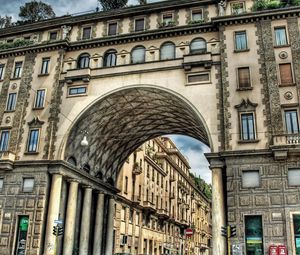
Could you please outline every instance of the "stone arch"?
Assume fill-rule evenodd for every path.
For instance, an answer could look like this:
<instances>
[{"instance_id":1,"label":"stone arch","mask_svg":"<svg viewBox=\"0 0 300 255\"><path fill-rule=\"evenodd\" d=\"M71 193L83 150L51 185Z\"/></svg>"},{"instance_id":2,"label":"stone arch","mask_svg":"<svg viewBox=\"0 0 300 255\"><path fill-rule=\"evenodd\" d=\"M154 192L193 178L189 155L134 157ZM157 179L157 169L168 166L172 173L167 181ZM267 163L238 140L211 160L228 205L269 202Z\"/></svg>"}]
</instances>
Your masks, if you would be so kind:
<instances>
[{"instance_id":1,"label":"stone arch","mask_svg":"<svg viewBox=\"0 0 300 255\"><path fill-rule=\"evenodd\" d=\"M136 85L122 88L107 94L94 102L86 108L78 118L74 121L64 145L64 160L72 155L76 157L80 166L84 161L89 164L95 175L102 175L105 182L111 177L115 183L118 172L129 155L142 144L146 141L161 135L172 134L184 134L195 138L210 146L213 151L213 146L207 126L201 115L193 105L186 99L172 91L155 86L143 85ZM84 132L88 132L89 147L85 148L80 145Z\"/></svg>"}]
</instances>

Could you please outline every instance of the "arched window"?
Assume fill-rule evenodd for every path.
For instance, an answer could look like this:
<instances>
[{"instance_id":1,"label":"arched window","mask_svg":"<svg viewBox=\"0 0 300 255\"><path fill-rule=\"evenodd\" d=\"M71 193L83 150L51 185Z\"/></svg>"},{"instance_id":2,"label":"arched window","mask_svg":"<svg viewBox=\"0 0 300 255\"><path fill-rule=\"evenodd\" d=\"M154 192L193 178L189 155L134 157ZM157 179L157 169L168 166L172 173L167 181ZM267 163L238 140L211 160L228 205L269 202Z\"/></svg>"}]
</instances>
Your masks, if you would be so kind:
<instances>
[{"instance_id":1,"label":"arched window","mask_svg":"<svg viewBox=\"0 0 300 255\"><path fill-rule=\"evenodd\" d=\"M88 53L84 53L82 54L78 57L77 66L80 69L88 68L89 66L90 59L90 55Z\"/></svg>"},{"instance_id":2,"label":"arched window","mask_svg":"<svg viewBox=\"0 0 300 255\"><path fill-rule=\"evenodd\" d=\"M131 53L131 61L133 64L140 63L144 63L145 61L145 48L142 46L138 46L134 48Z\"/></svg>"},{"instance_id":3,"label":"arched window","mask_svg":"<svg viewBox=\"0 0 300 255\"><path fill-rule=\"evenodd\" d=\"M161 46L160 51L160 60L176 59L175 58L175 46L172 42L168 42L166 43L165 43Z\"/></svg>"},{"instance_id":4,"label":"arched window","mask_svg":"<svg viewBox=\"0 0 300 255\"><path fill-rule=\"evenodd\" d=\"M67 162L74 166L78 165L77 164L76 159L72 156L68 158Z\"/></svg>"},{"instance_id":5,"label":"arched window","mask_svg":"<svg viewBox=\"0 0 300 255\"><path fill-rule=\"evenodd\" d=\"M82 168L82 170L83 170L88 173L90 172L90 168L89 164L84 164Z\"/></svg>"},{"instance_id":6,"label":"arched window","mask_svg":"<svg viewBox=\"0 0 300 255\"><path fill-rule=\"evenodd\" d=\"M193 40L190 45L190 53L205 53L206 51L206 41L204 39L200 38L197 38Z\"/></svg>"},{"instance_id":7,"label":"arched window","mask_svg":"<svg viewBox=\"0 0 300 255\"><path fill-rule=\"evenodd\" d=\"M110 50L106 52L104 56L104 61L103 66L105 67L109 67L116 66L117 60L117 51L115 50Z\"/></svg>"}]
</instances>

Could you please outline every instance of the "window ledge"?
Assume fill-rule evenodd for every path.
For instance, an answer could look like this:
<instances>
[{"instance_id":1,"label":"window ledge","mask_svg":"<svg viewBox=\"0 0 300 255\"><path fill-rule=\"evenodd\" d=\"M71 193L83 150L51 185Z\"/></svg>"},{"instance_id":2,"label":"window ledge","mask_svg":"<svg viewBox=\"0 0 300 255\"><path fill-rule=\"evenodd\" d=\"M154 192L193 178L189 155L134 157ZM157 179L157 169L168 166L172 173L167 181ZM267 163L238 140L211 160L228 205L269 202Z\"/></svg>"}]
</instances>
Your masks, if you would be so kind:
<instances>
[{"instance_id":1,"label":"window ledge","mask_svg":"<svg viewBox=\"0 0 300 255\"><path fill-rule=\"evenodd\" d=\"M5 110L4 113L11 113L15 112L15 110Z\"/></svg>"},{"instance_id":2,"label":"window ledge","mask_svg":"<svg viewBox=\"0 0 300 255\"><path fill-rule=\"evenodd\" d=\"M279 48L290 47L290 44L287 44L283 45L274 45L274 48Z\"/></svg>"},{"instance_id":3,"label":"window ledge","mask_svg":"<svg viewBox=\"0 0 300 255\"><path fill-rule=\"evenodd\" d=\"M40 153L38 152L30 152L26 151L28 152L24 152L24 155L36 155Z\"/></svg>"},{"instance_id":4,"label":"window ledge","mask_svg":"<svg viewBox=\"0 0 300 255\"><path fill-rule=\"evenodd\" d=\"M297 84L295 83L291 83L287 84L280 84L277 86L281 87L285 87L294 86Z\"/></svg>"},{"instance_id":5,"label":"window ledge","mask_svg":"<svg viewBox=\"0 0 300 255\"><path fill-rule=\"evenodd\" d=\"M10 79L11 81L16 80L20 80L22 78L20 77L14 77Z\"/></svg>"},{"instance_id":6,"label":"window ledge","mask_svg":"<svg viewBox=\"0 0 300 255\"><path fill-rule=\"evenodd\" d=\"M250 88L237 88L236 91L248 91L251 90L249 91L253 90L253 87L248 87Z\"/></svg>"},{"instance_id":7,"label":"window ledge","mask_svg":"<svg viewBox=\"0 0 300 255\"><path fill-rule=\"evenodd\" d=\"M248 47L247 49L243 49L239 50L235 49L234 52L235 53L249 52L250 50Z\"/></svg>"},{"instance_id":8,"label":"window ledge","mask_svg":"<svg viewBox=\"0 0 300 255\"><path fill-rule=\"evenodd\" d=\"M49 76L49 73L44 73L46 74L38 74L38 77L42 77Z\"/></svg>"},{"instance_id":9,"label":"window ledge","mask_svg":"<svg viewBox=\"0 0 300 255\"><path fill-rule=\"evenodd\" d=\"M43 107L33 107L32 110L43 110L45 108Z\"/></svg>"},{"instance_id":10,"label":"window ledge","mask_svg":"<svg viewBox=\"0 0 300 255\"><path fill-rule=\"evenodd\" d=\"M239 140L238 142L239 144L252 143L257 143L261 140L255 139L253 140Z\"/></svg>"}]
</instances>

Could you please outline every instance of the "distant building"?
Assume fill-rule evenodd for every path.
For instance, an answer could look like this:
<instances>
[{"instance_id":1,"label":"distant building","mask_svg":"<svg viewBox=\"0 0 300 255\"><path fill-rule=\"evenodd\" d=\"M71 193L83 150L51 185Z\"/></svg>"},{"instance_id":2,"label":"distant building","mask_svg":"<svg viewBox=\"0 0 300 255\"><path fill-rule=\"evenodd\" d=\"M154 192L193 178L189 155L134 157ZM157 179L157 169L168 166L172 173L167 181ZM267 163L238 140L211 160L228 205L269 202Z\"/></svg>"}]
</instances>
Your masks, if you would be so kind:
<instances>
[{"instance_id":1,"label":"distant building","mask_svg":"<svg viewBox=\"0 0 300 255\"><path fill-rule=\"evenodd\" d=\"M165 137L161 137L149 141L138 148L127 160L118 177L117 187L121 190L117 200L114 227L115 239L114 252L127 252L135 255L140 254L151 254L155 255L166 254L185 254L189 251L193 254L206 255L210 254L211 235L211 203L195 185L194 181L190 176L190 168L189 164L185 158L170 139ZM186 238L185 233L185 229L193 229L193 234L191 238Z\"/></svg>"}]
</instances>

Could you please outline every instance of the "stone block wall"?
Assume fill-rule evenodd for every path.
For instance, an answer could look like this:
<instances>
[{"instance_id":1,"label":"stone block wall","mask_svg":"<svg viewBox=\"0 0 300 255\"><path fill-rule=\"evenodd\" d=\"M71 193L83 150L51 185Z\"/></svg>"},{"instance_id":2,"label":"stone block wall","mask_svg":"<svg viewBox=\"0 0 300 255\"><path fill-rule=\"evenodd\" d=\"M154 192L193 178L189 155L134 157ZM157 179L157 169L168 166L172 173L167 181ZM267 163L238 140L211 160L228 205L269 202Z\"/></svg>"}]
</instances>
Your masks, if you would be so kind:
<instances>
[{"instance_id":1,"label":"stone block wall","mask_svg":"<svg viewBox=\"0 0 300 255\"><path fill-rule=\"evenodd\" d=\"M26 250L26 254L30 255L39 254L42 246L43 248L43 240L44 224L46 216L48 189L48 178L47 169L31 167L18 167L11 171L6 171L0 170L0 178L4 178L4 183L2 191L0 193L0 254L2 255L11 254L15 248L16 244L16 234L19 215L29 215L29 223L27 235ZM34 187L32 192L22 192L23 178L25 177L34 178Z\"/></svg>"}]
</instances>

